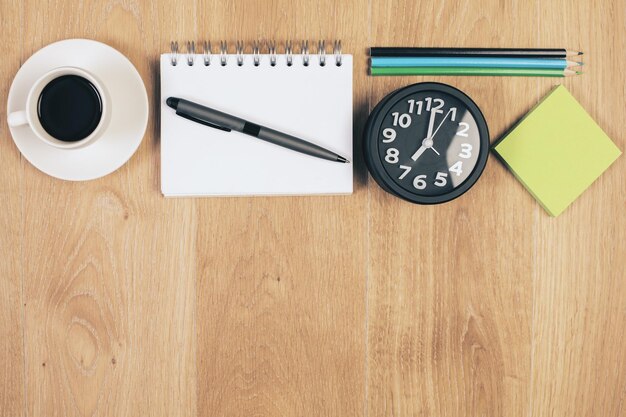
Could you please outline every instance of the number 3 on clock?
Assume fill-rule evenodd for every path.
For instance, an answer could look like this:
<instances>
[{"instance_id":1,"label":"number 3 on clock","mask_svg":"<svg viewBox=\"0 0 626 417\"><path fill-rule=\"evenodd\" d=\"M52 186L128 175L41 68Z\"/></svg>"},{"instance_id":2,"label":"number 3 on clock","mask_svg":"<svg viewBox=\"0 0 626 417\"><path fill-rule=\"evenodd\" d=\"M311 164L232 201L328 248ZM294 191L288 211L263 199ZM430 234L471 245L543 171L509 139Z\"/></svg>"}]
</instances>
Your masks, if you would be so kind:
<instances>
[{"instance_id":1,"label":"number 3 on clock","mask_svg":"<svg viewBox=\"0 0 626 417\"><path fill-rule=\"evenodd\" d=\"M458 156L461 158L468 159L471 157L472 145L468 143L462 143L461 146L461 151Z\"/></svg>"}]
</instances>

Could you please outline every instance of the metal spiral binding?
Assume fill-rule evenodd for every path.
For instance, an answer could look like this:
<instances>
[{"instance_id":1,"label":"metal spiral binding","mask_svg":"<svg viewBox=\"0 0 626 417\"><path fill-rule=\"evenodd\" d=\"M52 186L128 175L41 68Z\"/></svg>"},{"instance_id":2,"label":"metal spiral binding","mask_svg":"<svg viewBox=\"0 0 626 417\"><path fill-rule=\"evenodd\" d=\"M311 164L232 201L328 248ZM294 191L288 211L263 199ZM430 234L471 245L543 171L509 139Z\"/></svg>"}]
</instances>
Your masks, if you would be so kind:
<instances>
[{"instance_id":1,"label":"metal spiral binding","mask_svg":"<svg viewBox=\"0 0 626 417\"><path fill-rule=\"evenodd\" d=\"M171 51L171 62L172 66L176 66L178 62L178 42L173 41L170 45Z\"/></svg>"},{"instance_id":2,"label":"metal spiral binding","mask_svg":"<svg viewBox=\"0 0 626 417\"><path fill-rule=\"evenodd\" d=\"M320 40L318 43L318 52L321 66L325 66L326 62L325 40Z\"/></svg>"},{"instance_id":3,"label":"metal spiral binding","mask_svg":"<svg viewBox=\"0 0 626 417\"><path fill-rule=\"evenodd\" d=\"M191 42L187 42L187 63L190 67L194 64L195 52L195 42L193 41L189 41Z\"/></svg>"},{"instance_id":4,"label":"metal spiral binding","mask_svg":"<svg viewBox=\"0 0 626 417\"><path fill-rule=\"evenodd\" d=\"M304 41L302 41L301 53L303 60L303 65L308 67L310 58L309 53L308 40Z\"/></svg>"},{"instance_id":5,"label":"metal spiral binding","mask_svg":"<svg viewBox=\"0 0 626 417\"><path fill-rule=\"evenodd\" d=\"M272 40L267 42L256 41L252 42L252 61L255 66L259 66L263 57L262 50L266 48L269 56L269 61L271 66L276 66L278 61L276 42ZM196 58L195 41L188 41L186 44L186 53L183 54L188 66L193 66ZM211 44L208 40L202 43L202 56L204 65L207 66L211 65L213 56ZM236 41L235 46L235 54L237 65L240 66L244 65L245 51L245 43L242 41ZM319 40L317 46L317 53L319 56L319 66L325 66L327 62L326 40ZM301 43L300 54L302 58L302 62L304 66L309 66L311 53L309 49L309 41L304 39ZM292 40L285 41L284 52L287 66L292 66L293 62L294 50ZM219 46L219 61L222 66L226 66L228 58L228 46L226 41L220 41ZM170 44L171 53L170 58L171 66L177 66L179 59L179 43L173 40ZM336 66L342 66L342 50L341 41L337 40L333 44L333 53Z\"/></svg>"},{"instance_id":6,"label":"metal spiral binding","mask_svg":"<svg viewBox=\"0 0 626 417\"><path fill-rule=\"evenodd\" d=\"M260 48L259 43L258 41L254 41L252 51L253 49L253 62L255 66L259 66L260 62Z\"/></svg>"},{"instance_id":7,"label":"metal spiral binding","mask_svg":"<svg viewBox=\"0 0 626 417\"><path fill-rule=\"evenodd\" d=\"M204 64L205 66L209 66L211 62L211 43L208 41L204 41L203 44L203 48Z\"/></svg>"},{"instance_id":8,"label":"metal spiral binding","mask_svg":"<svg viewBox=\"0 0 626 417\"><path fill-rule=\"evenodd\" d=\"M333 52L335 56L335 61L337 66L341 66L342 64L342 51L341 42L340 40L336 40L334 44Z\"/></svg>"},{"instance_id":9,"label":"metal spiral binding","mask_svg":"<svg viewBox=\"0 0 626 417\"><path fill-rule=\"evenodd\" d=\"M270 41L268 46L270 59L270 64L271 66L275 66L276 64L276 46L275 41Z\"/></svg>"},{"instance_id":10,"label":"metal spiral binding","mask_svg":"<svg viewBox=\"0 0 626 417\"><path fill-rule=\"evenodd\" d=\"M220 57L221 65L224 66L226 65L227 61L227 45L226 41L221 41L220 44Z\"/></svg>"},{"instance_id":11,"label":"metal spiral binding","mask_svg":"<svg viewBox=\"0 0 626 417\"><path fill-rule=\"evenodd\" d=\"M287 63L288 66L291 66L292 64L293 57L292 52L293 52L292 47L292 43L290 39L288 42L287 40L285 47L285 51Z\"/></svg>"},{"instance_id":12,"label":"metal spiral binding","mask_svg":"<svg viewBox=\"0 0 626 417\"><path fill-rule=\"evenodd\" d=\"M242 41L237 41L236 44L237 66L242 66L244 57L243 55L244 49L244 45Z\"/></svg>"}]
</instances>

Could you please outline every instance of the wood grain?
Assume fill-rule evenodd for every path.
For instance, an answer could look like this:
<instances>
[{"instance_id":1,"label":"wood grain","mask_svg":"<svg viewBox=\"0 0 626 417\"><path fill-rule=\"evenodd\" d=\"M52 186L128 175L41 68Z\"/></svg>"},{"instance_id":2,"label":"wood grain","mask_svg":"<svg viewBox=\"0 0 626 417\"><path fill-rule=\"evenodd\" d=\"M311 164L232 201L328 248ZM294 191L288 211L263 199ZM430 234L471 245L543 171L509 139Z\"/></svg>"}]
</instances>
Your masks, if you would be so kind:
<instances>
[{"instance_id":1,"label":"wood grain","mask_svg":"<svg viewBox=\"0 0 626 417\"><path fill-rule=\"evenodd\" d=\"M24 390L23 315L23 298L22 239L21 230L23 219L21 188L23 179L20 154L11 141L6 119L3 115L0 120L0 290L0 415L21 416L23 412L25 394ZM0 50L4 57L0 64L0 115L6 114L6 100L13 74L19 67L22 58L21 29L7 32L1 41L3 46ZM7 27L20 28L23 15L18 0L5 2L0 2L0 16Z\"/></svg>"},{"instance_id":2,"label":"wood grain","mask_svg":"<svg viewBox=\"0 0 626 417\"><path fill-rule=\"evenodd\" d=\"M195 414L195 360L193 319L195 255L195 212L192 202L163 200L158 193L158 158L155 126L151 125L137 154L122 168L110 176L85 183L62 182L43 175L30 165L25 166L23 194L25 211L24 253L28 254L23 265L26 309L25 357L27 399L26 410L27 415L153 415L186 416ZM120 50L135 64L148 88L150 101L154 102L153 88L157 75L146 57L156 57L162 23L176 15L174 7L154 11L149 3L88 1L84 2L31 1L25 4L25 51L30 54L51 41L71 37L85 37L101 40ZM44 19L65 24L43 24Z\"/></svg>"},{"instance_id":3,"label":"wood grain","mask_svg":"<svg viewBox=\"0 0 626 417\"><path fill-rule=\"evenodd\" d=\"M500 164L491 157L480 181L467 195L441 206L417 206L402 202L383 192L371 181L370 245L368 296L368 415L429 415L446 416L527 415L530 378L530 324L532 300L532 228L534 204ZM536 46L536 28L531 25L517 26L507 31L491 22L502 22L513 14L520 21L532 22L536 10L527 4L483 2L478 9L472 1L436 3L375 2L372 14L373 45L477 46ZM470 95L484 112L492 138L496 138L537 99L536 80L520 78L444 77L437 80L456 86ZM395 77L391 79L374 79L371 83L371 106L395 89L412 82L423 81L420 77ZM389 32L390 27L403 29Z\"/></svg>"},{"instance_id":4,"label":"wood grain","mask_svg":"<svg viewBox=\"0 0 626 417\"><path fill-rule=\"evenodd\" d=\"M571 47L585 50L585 74L564 83L623 151L626 147L622 124L626 84L624 55L613 51L626 48L626 5L617 0L500 2L379 0L262 1L10 0L0 3L4 28L0 66L0 114L5 114L7 92L18 66L37 49L62 38L86 37L106 42L128 56L143 77L151 104L149 127L140 149L124 167L105 178L85 183L69 183L46 177L19 156L2 116L0 123L0 395L0 416L297 416L313 414L327 416L620 416L626 414L626 282L626 185L623 156L562 215L551 219L506 169L492 157L480 182L464 197L438 207L413 206L387 195L369 178L360 155L362 126L371 107L392 90L426 77L367 77L367 45ZM159 191L159 96L158 57L173 40L329 40L342 38L345 51L354 54L355 194L346 197L163 199ZM452 84L467 92L484 111L494 141L559 81L545 79L450 77L427 78Z\"/></svg>"},{"instance_id":5,"label":"wood grain","mask_svg":"<svg viewBox=\"0 0 626 417\"><path fill-rule=\"evenodd\" d=\"M362 415L364 399L364 317L366 222L366 188L357 185L355 195L346 197L240 198L198 200L198 275L197 306L198 340L198 411L200 416L290 416L314 414L328 416ZM250 41L258 39L295 40L341 39L346 51L355 52L360 68L355 70L355 85L363 85L366 79L362 65L366 61L361 47L366 44L367 4L364 0L343 4L330 1L310 3L285 1L199 2L200 37L214 41L221 39ZM355 89L355 107L364 110L365 89ZM363 125L363 112L358 110L355 126ZM363 167L360 161L356 164L363 178Z\"/></svg>"},{"instance_id":6,"label":"wood grain","mask_svg":"<svg viewBox=\"0 0 626 417\"><path fill-rule=\"evenodd\" d=\"M572 206L556 219L545 216L538 207L534 227L536 264L534 284L532 382L531 411L533 415L604 416L620 416L626 414L626 309L625 261L626 247L626 181L624 177L626 158L622 155ZM574 3L565 3L559 18L552 16L543 22L554 29L540 35L541 43L557 43L560 36L576 40L574 45L585 51L585 75L579 80L567 80L566 86L623 152L626 148L626 139L623 127L623 117L617 117L613 109L620 109L623 116L626 79L623 70L626 60L623 55L613 52L626 47L626 5L622 3L588 2L589 7L579 7ZM549 11L542 5L539 12L548 17ZM542 83L542 90L547 91L550 87Z\"/></svg>"}]
</instances>

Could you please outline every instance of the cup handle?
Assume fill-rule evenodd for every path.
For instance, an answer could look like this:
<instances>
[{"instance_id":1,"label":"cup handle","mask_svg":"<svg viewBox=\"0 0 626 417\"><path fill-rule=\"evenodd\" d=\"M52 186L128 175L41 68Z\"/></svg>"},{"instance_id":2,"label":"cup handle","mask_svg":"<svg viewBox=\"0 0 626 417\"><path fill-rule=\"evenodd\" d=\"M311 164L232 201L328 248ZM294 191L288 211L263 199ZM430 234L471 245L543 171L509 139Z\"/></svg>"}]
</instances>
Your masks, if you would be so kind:
<instances>
[{"instance_id":1,"label":"cup handle","mask_svg":"<svg viewBox=\"0 0 626 417\"><path fill-rule=\"evenodd\" d=\"M15 111L17 112L13 112L8 115L8 125L11 127L16 127L28 124L27 116L25 111Z\"/></svg>"}]
</instances>

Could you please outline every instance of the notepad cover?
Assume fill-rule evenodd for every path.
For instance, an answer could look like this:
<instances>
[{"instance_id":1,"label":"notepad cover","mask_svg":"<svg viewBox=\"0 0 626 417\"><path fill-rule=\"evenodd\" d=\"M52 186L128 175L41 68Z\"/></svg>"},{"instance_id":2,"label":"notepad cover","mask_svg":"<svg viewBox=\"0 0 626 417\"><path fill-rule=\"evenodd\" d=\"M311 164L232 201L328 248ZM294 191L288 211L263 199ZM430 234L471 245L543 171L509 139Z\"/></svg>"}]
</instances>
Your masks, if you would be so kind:
<instances>
[{"instance_id":1,"label":"notepad cover","mask_svg":"<svg viewBox=\"0 0 626 417\"><path fill-rule=\"evenodd\" d=\"M194 65L190 66L182 59L173 67L170 54L163 54L161 58L161 188L164 196L238 196L271 195L346 194L352 193L353 181L353 165L327 161L277 146L238 132L225 132L199 124L178 116L164 101L171 96L187 99L273 129L281 131L319 145L347 158L352 162L352 56L343 54L341 67L329 62L321 67L318 55L311 55L309 65L305 66L294 57L293 66L286 66L285 55L278 55L276 65L272 67L268 56L261 56L259 67L253 64L251 55L245 55L243 65L239 66L234 55L227 56L227 65L223 66L216 60L208 66L203 65L202 55L196 56Z\"/></svg>"},{"instance_id":2,"label":"notepad cover","mask_svg":"<svg viewBox=\"0 0 626 417\"><path fill-rule=\"evenodd\" d=\"M494 150L514 174L552 217L559 215L615 161L621 152L611 140L562 84L554 89L537 105L508 133L494 146Z\"/></svg>"}]
</instances>

